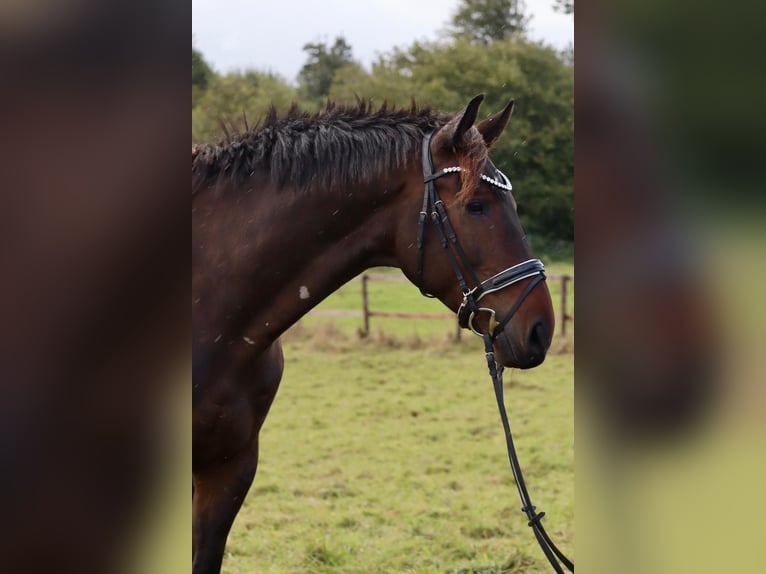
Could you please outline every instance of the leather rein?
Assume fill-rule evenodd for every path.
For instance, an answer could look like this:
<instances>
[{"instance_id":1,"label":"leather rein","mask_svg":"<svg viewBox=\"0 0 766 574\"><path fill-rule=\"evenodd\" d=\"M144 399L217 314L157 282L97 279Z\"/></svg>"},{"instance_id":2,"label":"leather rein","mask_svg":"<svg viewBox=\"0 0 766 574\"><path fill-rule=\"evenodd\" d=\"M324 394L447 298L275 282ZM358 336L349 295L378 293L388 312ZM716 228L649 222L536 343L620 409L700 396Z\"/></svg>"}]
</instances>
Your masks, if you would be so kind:
<instances>
[{"instance_id":1,"label":"leather rein","mask_svg":"<svg viewBox=\"0 0 766 574\"><path fill-rule=\"evenodd\" d=\"M461 171L461 167L448 167L434 174L431 144L434 132L425 135L423 141L422 162L425 187L422 211L420 213L417 240L417 274L423 295L433 297L424 291L422 285L425 228L429 217L436 228L441 246L445 249L463 294L463 300L457 313L460 326L471 330L484 341L485 353L505 434L510 465L528 523L555 572L563 574L562 564L574 574L574 565L554 544L540 522L546 512L537 512L528 493L514 444L503 396L503 367L496 362L493 349L494 340L507 324L536 285L545 279L544 266L539 259L531 259L513 266L482 282L478 278L463 249L448 218L446 209L436 190L434 182L438 179ZM486 295L508 287L526 279L532 279L503 318L498 321L496 310L480 306L480 300ZM512 186L507 177L495 168L504 181L481 174L481 179L502 190L510 192ZM474 322L479 313L489 313L488 332L483 333L475 327ZM474 287L470 288L462 269L465 269Z\"/></svg>"}]
</instances>

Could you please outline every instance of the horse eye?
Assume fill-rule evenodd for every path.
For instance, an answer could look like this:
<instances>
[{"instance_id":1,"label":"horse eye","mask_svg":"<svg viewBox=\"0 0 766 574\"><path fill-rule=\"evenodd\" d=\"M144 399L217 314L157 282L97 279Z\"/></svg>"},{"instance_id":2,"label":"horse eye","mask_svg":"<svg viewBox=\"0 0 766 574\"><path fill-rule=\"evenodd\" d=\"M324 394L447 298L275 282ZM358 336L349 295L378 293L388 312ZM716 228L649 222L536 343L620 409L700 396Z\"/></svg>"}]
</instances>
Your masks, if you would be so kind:
<instances>
[{"instance_id":1,"label":"horse eye","mask_svg":"<svg viewBox=\"0 0 766 574\"><path fill-rule=\"evenodd\" d=\"M467 211L472 214L483 214L486 212L486 208L485 203L480 200L470 200L466 206Z\"/></svg>"}]
</instances>

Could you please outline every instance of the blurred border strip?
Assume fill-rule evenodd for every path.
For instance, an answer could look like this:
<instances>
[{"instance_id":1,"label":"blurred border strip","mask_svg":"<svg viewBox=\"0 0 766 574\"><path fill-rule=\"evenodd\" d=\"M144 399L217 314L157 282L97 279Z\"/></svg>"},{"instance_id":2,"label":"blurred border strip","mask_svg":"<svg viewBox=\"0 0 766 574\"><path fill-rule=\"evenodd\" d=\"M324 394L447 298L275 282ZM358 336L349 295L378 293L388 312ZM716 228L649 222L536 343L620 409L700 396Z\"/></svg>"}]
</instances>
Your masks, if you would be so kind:
<instances>
[{"instance_id":1,"label":"blurred border strip","mask_svg":"<svg viewBox=\"0 0 766 574\"><path fill-rule=\"evenodd\" d=\"M154 494L172 472L170 461L188 464L178 453L188 449L168 420L186 427L184 416L175 416L188 362L188 209L186 184L189 140L188 46L191 15L189 5L174 1L144 2L47 1L7 2L0 7L0 126L0 264L4 279L0 284L0 443L0 502L4 518L0 531L0 559L5 570L16 572L121 572L136 552L135 537L151 523L161 520ZM177 571L188 571L189 548L178 549ZM153 571L174 572L165 556ZM189 523L176 524L188 538Z\"/></svg>"},{"instance_id":2,"label":"blurred border strip","mask_svg":"<svg viewBox=\"0 0 766 574\"><path fill-rule=\"evenodd\" d=\"M763 186L765 110L759 46L764 22L762 4L619 0L615 2L579 2L575 10L576 222L576 258L578 270L577 437L578 564L583 572L707 573L759 571L760 524L766 504L762 485L766 476L763 452L763 327L766 323Z\"/></svg>"}]
</instances>

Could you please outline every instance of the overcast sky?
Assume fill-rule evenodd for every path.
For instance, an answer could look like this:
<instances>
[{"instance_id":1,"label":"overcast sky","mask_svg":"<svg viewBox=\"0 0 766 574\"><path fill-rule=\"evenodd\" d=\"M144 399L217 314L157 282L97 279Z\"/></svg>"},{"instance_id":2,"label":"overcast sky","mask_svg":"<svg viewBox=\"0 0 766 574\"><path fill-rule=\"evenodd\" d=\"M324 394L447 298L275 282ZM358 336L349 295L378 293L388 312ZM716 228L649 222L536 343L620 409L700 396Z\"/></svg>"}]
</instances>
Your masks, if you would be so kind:
<instances>
[{"instance_id":1,"label":"overcast sky","mask_svg":"<svg viewBox=\"0 0 766 574\"><path fill-rule=\"evenodd\" d=\"M416 40L436 39L438 32L446 27L460 0L192 0L192 30L194 44L218 73L250 68L276 72L293 82L306 59L301 47L306 43L320 40L332 43L337 35L343 35L352 47L354 57L368 68L379 54L388 52L394 46L406 47ZM555 0L526 0L527 13L531 15L530 36L561 49L574 42L573 16L555 13L552 7Z\"/></svg>"}]
</instances>

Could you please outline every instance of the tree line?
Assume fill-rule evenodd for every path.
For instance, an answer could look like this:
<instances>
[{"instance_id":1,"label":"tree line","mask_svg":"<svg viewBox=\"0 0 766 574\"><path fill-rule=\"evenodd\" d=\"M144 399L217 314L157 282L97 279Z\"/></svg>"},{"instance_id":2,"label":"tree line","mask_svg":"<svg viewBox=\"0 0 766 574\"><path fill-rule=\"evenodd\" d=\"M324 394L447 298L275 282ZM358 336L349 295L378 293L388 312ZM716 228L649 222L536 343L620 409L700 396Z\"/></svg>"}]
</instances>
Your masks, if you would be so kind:
<instances>
[{"instance_id":1,"label":"tree line","mask_svg":"<svg viewBox=\"0 0 766 574\"><path fill-rule=\"evenodd\" d=\"M367 69L354 59L353 50L344 38L307 43L303 49L307 57L295 84L276 74L255 70L217 74L192 45L192 142L216 142L227 132L242 130L262 116L271 104L284 113L294 102L305 109L318 110L329 100L352 105L360 98L398 106L409 106L413 100L443 111L456 111L478 92L487 94L481 111L487 115L502 108L510 97L516 100L514 114L506 134L492 151L493 161L512 179L521 220L531 240L572 242L574 231L573 196L573 135L573 48L562 51L527 38L528 17L522 0L463 0L439 39L433 42L417 42L382 55ZM557 9L571 14L574 2L555 0Z\"/></svg>"}]
</instances>

